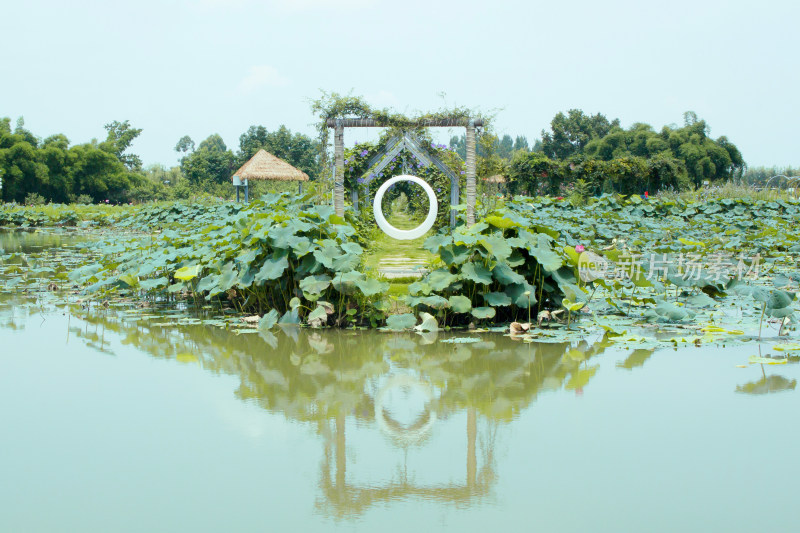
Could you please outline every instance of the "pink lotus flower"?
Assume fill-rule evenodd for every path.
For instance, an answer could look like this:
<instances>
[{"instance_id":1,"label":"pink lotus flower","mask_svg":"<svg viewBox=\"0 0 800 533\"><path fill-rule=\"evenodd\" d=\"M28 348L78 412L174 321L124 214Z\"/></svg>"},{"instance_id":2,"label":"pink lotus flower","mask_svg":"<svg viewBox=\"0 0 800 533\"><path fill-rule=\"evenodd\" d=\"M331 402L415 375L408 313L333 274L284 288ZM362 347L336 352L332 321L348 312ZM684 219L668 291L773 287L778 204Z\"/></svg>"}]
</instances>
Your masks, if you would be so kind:
<instances>
[{"instance_id":1,"label":"pink lotus flower","mask_svg":"<svg viewBox=\"0 0 800 533\"><path fill-rule=\"evenodd\" d=\"M575 246L575 250L577 253L581 253L585 251L585 247L583 245L579 244Z\"/></svg>"}]
</instances>

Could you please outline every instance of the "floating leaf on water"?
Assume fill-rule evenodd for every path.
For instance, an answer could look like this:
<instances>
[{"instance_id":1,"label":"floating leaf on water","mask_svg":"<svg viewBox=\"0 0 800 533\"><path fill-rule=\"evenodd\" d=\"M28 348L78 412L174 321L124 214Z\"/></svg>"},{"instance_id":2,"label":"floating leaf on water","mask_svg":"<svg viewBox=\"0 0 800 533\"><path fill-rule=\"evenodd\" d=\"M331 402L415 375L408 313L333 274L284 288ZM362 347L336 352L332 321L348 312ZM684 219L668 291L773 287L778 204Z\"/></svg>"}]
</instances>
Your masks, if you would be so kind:
<instances>
[{"instance_id":1,"label":"floating leaf on water","mask_svg":"<svg viewBox=\"0 0 800 533\"><path fill-rule=\"evenodd\" d=\"M749 357L748 362L750 364L768 364L773 365L782 364L786 364L788 360L786 359L775 359L766 357L762 357L754 355Z\"/></svg>"},{"instance_id":2,"label":"floating leaf on water","mask_svg":"<svg viewBox=\"0 0 800 533\"><path fill-rule=\"evenodd\" d=\"M777 344L772 347L774 350L781 351L791 351L800 350L800 344L796 343L780 343L782 344Z\"/></svg>"},{"instance_id":3,"label":"floating leaf on water","mask_svg":"<svg viewBox=\"0 0 800 533\"><path fill-rule=\"evenodd\" d=\"M444 343L461 344L476 343L481 341L481 339L477 337L455 337L441 340L440 342Z\"/></svg>"}]
</instances>

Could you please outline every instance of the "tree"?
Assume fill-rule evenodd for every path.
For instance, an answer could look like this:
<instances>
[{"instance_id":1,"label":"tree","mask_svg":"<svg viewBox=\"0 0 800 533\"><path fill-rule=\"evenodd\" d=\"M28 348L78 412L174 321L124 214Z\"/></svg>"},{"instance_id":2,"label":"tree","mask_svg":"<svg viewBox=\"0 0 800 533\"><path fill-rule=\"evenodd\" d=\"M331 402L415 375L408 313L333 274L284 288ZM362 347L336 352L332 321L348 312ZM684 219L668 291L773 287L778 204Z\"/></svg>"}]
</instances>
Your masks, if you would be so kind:
<instances>
[{"instance_id":1,"label":"tree","mask_svg":"<svg viewBox=\"0 0 800 533\"><path fill-rule=\"evenodd\" d=\"M129 154L125 155L124 153L130 146L134 139L140 135L143 129L132 128L127 119L123 122L115 121L104 126L108 133L106 141L102 143L99 148L115 155L119 161L123 163L129 170L137 171L141 170L142 164L141 158L137 155L133 154Z\"/></svg>"},{"instance_id":2,"label":"tree","mask_svg":"<svg viewBox=\"0 0 800 533\"><path fill-rule=\"evenodd\" d=\"M542 147L545 155L553 159L566 159L573 155L580 154L591 140L604 137L614 129L620 127L619 118L609 122L603 114L587 115L578 109L571 109L566 116L560 112L551 120L551 132L542 131Z\"/></svg>"},{"instance_id":3,"label":"tree","mask_svg":"<svg viewBox=\"0 0 800 533\"><path fill-rule=\"evenodd\" d=\"M316 179L319 174L319 148L317 143L308 136L298 133L293 134L286 126L282 125L275 132L270 132L263 126L253 125L239 139L240 148L237 154L236 161L238 165L245 164L259 149L264 149L269 152L308 174L311 179Z\"/></svg>"},{"instance_id":4,"label":"tree","mask_svg":"<svg viewBox=\"0 0 800 533\"><path fill-rule=\"evenodd\" d=\"M187 152L194 151L196 145L189 135L184 135L177 143L174 149L177 152L185 154Z\"/></svg>"},{"instance_id":5,"label":"tree","mask_svg":"<svg viewBox=\"0 0 800 533\"><path fill-rule=\"evenodd\" d=\"M226 146L220 135L213 134L201 142L196 150L185 156L181 160L181 169L184 175L190 182L197 184L205 182L224 183L230 180L234 169L234 155Z\"/></svg>"},{"instance_id":6,"label":"tree","mask_svg":"<svg viewBox=\"0 0 800 533\"><path fill-rule=\"evenodd\" d=\"M514 152L521 150L526 151L530 151L530 150L527 138L524 136L517 136L515 139L513 149Z\"/></svg>"}]
</instances>

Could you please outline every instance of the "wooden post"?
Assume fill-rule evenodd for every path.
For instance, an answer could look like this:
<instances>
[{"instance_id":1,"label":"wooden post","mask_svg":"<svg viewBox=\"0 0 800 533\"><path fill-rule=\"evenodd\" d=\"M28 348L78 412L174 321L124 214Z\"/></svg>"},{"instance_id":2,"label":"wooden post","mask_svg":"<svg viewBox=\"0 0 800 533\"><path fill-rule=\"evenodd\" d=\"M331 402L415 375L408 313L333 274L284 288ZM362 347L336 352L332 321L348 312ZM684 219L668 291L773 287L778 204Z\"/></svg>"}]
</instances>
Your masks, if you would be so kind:
<instances>
[{"instance_id":1,"label":"wooden post","mask_svg":"<svg viewBox=\"0 0 800 533\"><path fill-rule=\"evenodd\" d=\"M335 213L339 216L344 216L344 143L343 141L344 127L341 119L336 119L334 138L335 160L334 190L333 192Z\"/></svg>"},{"instance_id":2,"label":"wooden post","mask_svg":"<svg viewBox=\"0 0 800 533\"><path fill-rule=\"evenodd\" d=\"M466 209L466 224L469 227L475 224L476 191L476 144L475 123L474 119L470 119L466 128Z\"/></svg>"},{"instance_id":3,"label":"wooden post","mask_svg":"<svg viewBox=\"0 0 800 533\"><path fill-rule=\"evenodd\" d=\"M455 206L460 203L460 188L458 178L458 176L454 177L451 177L451 184L450 207L450 224L451 228L455 228L456 224L456 213Z\"/></svg>"},{"instance_id":4,"label":"wooden post","mask_svg":"<svg viewBox=\"0 0 800 533\"><path fill-rule=\"evenodd\" d=\"M351 197L353 209L357 214L359 211L359 197L358 188L357 186L352 189L351 193Z\"/></svg>"}]
</instances>

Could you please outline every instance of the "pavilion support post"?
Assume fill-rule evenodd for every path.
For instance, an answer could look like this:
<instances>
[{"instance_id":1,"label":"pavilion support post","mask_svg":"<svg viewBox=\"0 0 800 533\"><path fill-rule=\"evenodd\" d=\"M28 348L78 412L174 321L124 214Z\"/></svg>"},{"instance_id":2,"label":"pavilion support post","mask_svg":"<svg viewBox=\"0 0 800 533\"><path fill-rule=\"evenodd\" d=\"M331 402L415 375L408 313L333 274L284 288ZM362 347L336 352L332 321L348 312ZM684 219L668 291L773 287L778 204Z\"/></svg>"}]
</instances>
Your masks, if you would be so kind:
<instances>
[{"instance_id":1,"label":"pavilion support post","mask_svg":"<svg viewBox=\"0 0 800 533\"><path fill-rule=\"evenodd\" d=\"M475 224L476 190L476 140L475 123L474 119L469 119L466 129L466 220L467 227L469 227Z\"/></svg>"},{"instance_id":2,"label":"pavilion support post","mask_svg":"<svg viewBox=\"0 0 800 533\"><path fill-rule=\"evenodd\" d=\"M239 203L240 201L240 188L239 186L235 186L236 190L236 202Z\"/></svg>"},{"instance_id":3,"label":"pavilion support post","mask_svg":"<svg viewBox=\"0 0 800 533\"><path fill-rule=\"evenodd\" d=\"M351 196L352 204L354 210L357 214L359 211L359 197L358 188L354 187L351 192Z\"/></svg>"},{"instance_id":4,"label":"pavilion support post","mask_svg":"<svg viewBox=\"0 0 800 533\"><path fill-rule=\"evenodd\" d=\"M458 178L456 175L455 177L451 177L450 212L450 218L449 216L450 224L451 228L455 228L456 224L456 213L455 206L460 203L460 188Z\"/></svg>"},{"instance_id":5,"label":"pavilion support post","mask_svg":"<svg viewBox=\"0 0 800 533\"><path fill-rule=\"evenodd\" d=\"M248 204L249 204L249 187L248 180L245 180L244 193L245 199L245 203Z\"/></svg>"},{"instance_id":6,"label":"pavilion support post","mask_svg":"<svg viewBox=\"0 0 800 533\"><path fill-rule=\"evenodd\" d=\"M335 126L334 140L335 160L334 189L333 193L335 213L339 216L344 216L344 142L343 138L344 134L344 127L341 119L337 119Z\"/></svg>"}]
</instances>

